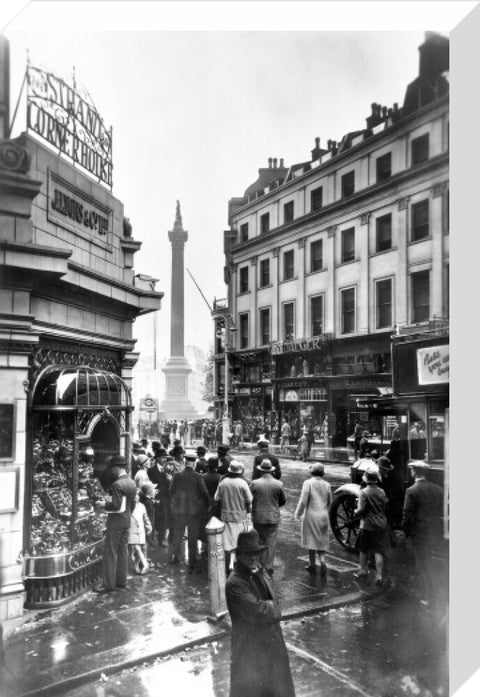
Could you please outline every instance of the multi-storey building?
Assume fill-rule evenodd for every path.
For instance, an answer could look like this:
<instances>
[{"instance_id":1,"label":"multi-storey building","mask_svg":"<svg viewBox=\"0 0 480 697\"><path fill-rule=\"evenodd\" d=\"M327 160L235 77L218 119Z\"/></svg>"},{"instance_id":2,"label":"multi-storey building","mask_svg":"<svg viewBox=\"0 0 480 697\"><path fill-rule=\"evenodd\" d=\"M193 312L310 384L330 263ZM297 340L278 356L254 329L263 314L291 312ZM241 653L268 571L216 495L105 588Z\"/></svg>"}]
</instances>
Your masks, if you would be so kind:
<instances>
[{"instance_id":1,"label":"multi-storey building","mask_svg":"<svg viewBox=\"0 0 480 697\"><path fill-rule=\"evenodd\" d=\"M236 332L228 332L228 401L232 418L267 420L274 429L287 416L297 436L303 423L312 425L333 444L343 444L352 432L355 418L364 418L358 400L391 391L391 335L401 330L420 331L448 314L449 226L449 129L448 38L428 32L420 48L419 76L407 86L403 103L389 108L374 103L365 128L347 134L338 142L329 140L325 149L317 138L309 160L288 167L272 158L243 196L229 200L229 230L224 233L228 298L215 304L216 335L227 310ZM217 337L216 392L220 412L224 404L225 363L221 343Z\"/></svg>"}]
</instances>

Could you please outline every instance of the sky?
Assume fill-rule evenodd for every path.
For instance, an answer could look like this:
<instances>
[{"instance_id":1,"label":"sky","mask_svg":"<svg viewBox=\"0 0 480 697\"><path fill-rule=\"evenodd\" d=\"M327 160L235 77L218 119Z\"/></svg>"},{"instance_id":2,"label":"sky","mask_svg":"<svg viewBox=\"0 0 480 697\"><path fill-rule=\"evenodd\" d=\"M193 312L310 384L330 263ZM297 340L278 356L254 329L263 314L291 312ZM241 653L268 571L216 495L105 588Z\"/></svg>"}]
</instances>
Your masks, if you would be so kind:
<instances>
[{"instance_id":1,"label":"sky","mask_svg":"<svg viewBox=\"0 0 480 697\"><path fill-rule=\"evenodd\" d=\"M113 194L123 202L135 236L143 244L135 256L135 271L159 279L156 288L165 294L157 321L157 361L170 355L170 288L171 248L168 238L175 216L176 200L180 201L184 227L190 236L185 248L185 264L211 306L215 299L227 297L223 277L223 231L228 228L228 200L242 195L271 157L283 158L287 166L309 159L315 138L340 140L346 132L363 128L373 100L389 107L402 102L407 84L418 75L418 49L428 28L447 33L453 21L437 11L420 20L419 3L399 3L403 6L416 6L417 13L385 14L380 30L364 11L355 21L355 11L366 3L339 3L353 8L348 21L332 12L333 28L329 30L328 3L242 3L254 12L221 17L225 3L174 3L189 8L189 12L151 13L171 3L136 3L134 16L131 3L62 2L62 13L54 12L59 3L34 2L4 29L11 48L11 110L17 102L28 52L32 63L57 72L75 72L77 79L85 85L106 124L113 126ZM187 271L185 275L185 342L207 351L214 338L209 308ZM148 315L135 322L136 351L152 355L154 344L154 316ZM22 103L14 127L13 136L25 127L25 109ZM215 9L215 22L197 14L199 5ZM385 3L373 2L377 15ZM454 7L463 3L434 3ZM108 32L101 21L108 18ZM243 24L243 31L230 30Z\"/></svg>"}]
</instances>

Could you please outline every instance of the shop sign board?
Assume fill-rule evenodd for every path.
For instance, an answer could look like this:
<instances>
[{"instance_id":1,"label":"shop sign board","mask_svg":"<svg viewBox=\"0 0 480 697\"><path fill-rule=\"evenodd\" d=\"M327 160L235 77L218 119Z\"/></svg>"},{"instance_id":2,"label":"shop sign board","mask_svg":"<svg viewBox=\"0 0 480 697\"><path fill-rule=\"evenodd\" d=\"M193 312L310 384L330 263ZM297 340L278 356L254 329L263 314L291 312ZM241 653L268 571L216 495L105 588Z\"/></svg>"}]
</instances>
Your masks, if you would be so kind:
<instances>
[{"instance_id":1,"label":"shop sign board","mask_svg":"<svg viewBox=\"0 0 480 697\"><path fill-rule=\"evenodd\" d=\"M321 350L327 342L331 335L324 334L322 335L316 336L306 339L290 340L286 341L274 342L270 343L270 350L272 355L276 355L286 353L297 353L306 351Z\"/></svg>"},{"instance_id":2,"label":"shop sign board","mask_svg":"<svg viewBox=\"0 0 480 697\"><path fill-rule=\"evenodd\" d=\"M112 128L107 129L88 92L78 84L74 76L71 83L53 73L28 64L27 69L27 130L45 141L72 162L79 165L108 187L112 188Z\"/></svg>"},{"instance_id":3,"label":"shop sign board","mask_svg":"<svg viewBox=\"0 0 480 697\"><path fill-rule=\"evenodd\" d=\"M101 203L55 173L50 170L48 181L48 202L47 217L49 221L73 232L87 237L96 244L107 248L112 245L113 211Z\"/></svg>"},{"instance_id":4,"label":"shop sign board","mask_svg":"<svg viewBox=\"0 0 480 697\"><path fill-rule=\"evenodd\" d=\"M442 383L449 383L449 345L441 345L425 348L421 348L417 350L417 359L418 381L419 385L426 385Z\"/></svg>"}]
</instances>

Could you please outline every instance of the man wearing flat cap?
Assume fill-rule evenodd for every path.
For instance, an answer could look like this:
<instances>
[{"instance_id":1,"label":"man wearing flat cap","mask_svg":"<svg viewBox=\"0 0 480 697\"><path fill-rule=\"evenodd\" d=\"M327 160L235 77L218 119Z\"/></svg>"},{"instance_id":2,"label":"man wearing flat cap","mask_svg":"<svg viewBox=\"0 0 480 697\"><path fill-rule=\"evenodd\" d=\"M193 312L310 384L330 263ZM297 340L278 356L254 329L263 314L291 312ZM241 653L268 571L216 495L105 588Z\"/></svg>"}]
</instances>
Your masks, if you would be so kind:
<instances>
[{"instance_id":1,"label":"man wearing flat cap","mask_svg":"<svg viewBox=\"0 0 480 697\"><path fill-rule=\"evenodd\" d=\"M417 570L423 585L423 596L420 602L427 606L434 600L434 588L435 578L433 566L432 552L442 539L443 491L440 487L427 479L429 469L429 465L422 461L413 461L409 463L414 479L414 484L407 488L405 496L403 515L403 527L406 537L411 538Z\"/></svg>"},{"instance_id":2,"label":"man wearing flat cap","mask_svg":"<svg viewBox=\"0 0 480 697\"><path fill-rule=\"evenodd\" d=\"M127 473L127 459L119 454L110 458L108 468L112 475L113 482L110 487L111 495L105 501L98 501L95 505L98 510L105 510L108 514L104 541L103 564L103 579L102 586L92 589L96 592L102 594L126 588L128 569L128 544L131 514L135 506L136 486L134 482Z\"/></svg>"},{"instance_id":3,"label":"man wearing flat cap","mask_svg":"<svg viewBox=\"0 0 480 697\"><path fill-rule=\"evenodd\" d=\"M274 594L271 579L261 565L261 555L265 548L261 543L256 530L239 533L236 550L237 560L233 571L228 578L226 584L226 600L232 623L231 648L231 674L230 697L295 697L295 693L288 656L280 624L281 610Z\"/></svg>"},{"instance_id":4,"label":"man wearing flat cap","mask_svg":"<svg viewBox=\"0 0 480 697\"><path fill-rule=\"evenodd\" d=\"M274 558L280 520L280 508L287 502L283 483L274 477L275 469L270 460L266 458L256 467L261 476L250 483L250 488L253 496L252 507L252 522L259 535L261 542L265 545L266 549L263 561L269 576L273 575Z\"/></svg>"}]
</instances>

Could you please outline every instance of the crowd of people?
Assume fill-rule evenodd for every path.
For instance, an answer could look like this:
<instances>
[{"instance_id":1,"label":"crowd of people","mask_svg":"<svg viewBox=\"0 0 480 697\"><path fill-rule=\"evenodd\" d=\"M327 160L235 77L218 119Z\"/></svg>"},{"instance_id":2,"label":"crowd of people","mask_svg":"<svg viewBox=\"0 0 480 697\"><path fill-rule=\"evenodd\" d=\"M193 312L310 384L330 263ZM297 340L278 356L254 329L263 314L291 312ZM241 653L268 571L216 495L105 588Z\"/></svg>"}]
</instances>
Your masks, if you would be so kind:
<instances>
[{"instance_id":1,"label":"crowd of people","mask_svg":"<svg viewBox=\"0 0 480 697\"><path fill-rule=\"evenodd\" d=\"M188 570L201 572L207 549L205 526L213 515L225 524L222 536L225 556L226 598L232 622L232 695L256 694L243 668L247 653L256 664L255 685L269 679L268 672L258 654L257 639L269 635L278 655L284 655L281 695L295 695L279 621L280 614L271 583L282 509L287 500L279 458L270 450L269 440L261 436L248 477L244 465L232 456L228 445L219 442L213 455L202 445L188 449L178 437L165 448L161 441L135 441L130 463L122 456L113 456L108 466L112 476L109 496L96 505L108 513L105 538L103 582L95 591L103 594L126 587L129 570L143 575L149 569L149 550L155 545L166 547L170 564L180 564L183 558L183 545L186 537ZM370 454L371 462L366 466L354 516L359 520L359 570L353 575L360 581L368 578L369 564L374 563L376 586L388 584L392 520L389 502L395 494L395 467L385 454L375 460ZM423 603L430 603L434 581L432 551L442 533L443 491L427 479L429 466L424 461L412 461L410 465L414 483L407 488L401 510L401 527L411 539L419 574L423 584ZM306 571L326 577L328 570L325 556L330 546L329 511L332 501L332 492L322 463L316 462L309 467L309 477L304 481L293 517L300 522L299 545L309 553Z\"/></svg>"}]
</instances>

